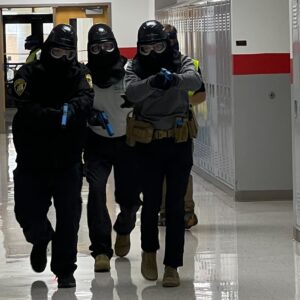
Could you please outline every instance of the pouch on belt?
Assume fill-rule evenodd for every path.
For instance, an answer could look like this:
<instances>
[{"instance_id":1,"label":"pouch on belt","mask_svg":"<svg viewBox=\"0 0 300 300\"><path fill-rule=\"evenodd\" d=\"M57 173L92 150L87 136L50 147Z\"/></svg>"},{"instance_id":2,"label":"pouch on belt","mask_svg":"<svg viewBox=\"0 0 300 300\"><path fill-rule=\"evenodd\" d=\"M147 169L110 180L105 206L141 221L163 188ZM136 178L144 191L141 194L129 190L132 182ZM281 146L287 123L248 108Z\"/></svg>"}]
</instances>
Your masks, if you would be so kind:
<instances>
[{"instance_id":1,"label":"pouch on belt","mask_svg":"<svg viewBox=\"0 0 300 300\"><path fill-rule=\"evenodd\" d=\"M134 116L130 117L128 114L127 119L126 139L126 143L130 146L134 146L136 142L138 142L146 144L151 142L152 141L154 128L153 128L152 124L151 124L147 122L136 120Z\"/></svg>"},{"instance_id":2,"label":"pouch on belt","mask_svg":"<svg viewBox=\"0 0 300 300\"><path fill-rule=\"evenodd\" d=\"M175 143L187 142L185 141L187 141L189 137L189 133L188 122L186 118L181 117L177 117L175 120L174 134L175 136Z\"/></svg>"},{"instance_id":3,"label":"pouch on belt","mask_svg":"<svg viewBox=\"0 0 300 300\"><path fill-rule=\"evenodd\" d=\"M195 117L195 115L192 109L190 109L189 112L189 116L188 123L187 121L188 127L189 137L192 138L196 138L198 133L198 125L197 121Z\"/></svg>"}]
</instances>

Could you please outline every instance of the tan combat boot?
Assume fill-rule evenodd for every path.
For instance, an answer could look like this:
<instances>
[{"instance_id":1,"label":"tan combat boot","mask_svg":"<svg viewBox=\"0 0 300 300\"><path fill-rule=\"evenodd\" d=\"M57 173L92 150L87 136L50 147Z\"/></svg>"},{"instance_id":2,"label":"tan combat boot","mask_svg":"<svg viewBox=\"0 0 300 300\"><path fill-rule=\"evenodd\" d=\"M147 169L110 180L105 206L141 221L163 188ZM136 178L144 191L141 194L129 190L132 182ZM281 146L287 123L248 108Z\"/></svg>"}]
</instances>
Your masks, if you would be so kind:
<instances>
[{"instance_id":1,"label":"tan combat boot","mask_svg":"<svg viewBox=\"0 0 300 300\"><path fill-rule=\"evenodd\" d=\"M156 252L143 252L142 255L141 272L144 278L148 280L154 281L157 280L158 276L157 266L156 259Z\"/></svg>"},{"instance_id":2,"label":"tan combat boot","mask_svg":"<svg viewBox=\"0 0 300 300\"><path fill-rule=\"evenodd\" d=\"M117 234L116 238L115 247L114 245L115 254L120 257L123 257L127 255L130 249L131 244L130 243L130 235L121 235Z\"/></svg>"},{"instance_id":3,"label":"tan combat boot","mask_svg":"<svg viewBox=\"0 0 300 300\"><path fill-rule=\"evenodd\" d=\"M194 226L198 224L198 219L195 213L193 212L185 212L184 220L185 222L185 229L189 229Z\"/></svg>"},{"instance_id":4,"label":"tan combat boot","mask_svg":"<svg viewBox=\"0 0 300 300\"><path fill-rule=\"evenodd\" d=\"M95 256L95 260L94 271L97 272L109 272L110 270L110 260L108 256L103 254L102 254Z\"/></svg>"},{"instance_id":5,"label":"tan combat boot","mask_svg":"<svg viewBox=\"0 0 300 300\"><path fill-rule=\"evenodd\" d=\"M180 280L179 275L176 268L168 267L170 266L165 266L165 270L162 283L163 287L176 287L180 285Z\"/></svg>"}]
</instances>

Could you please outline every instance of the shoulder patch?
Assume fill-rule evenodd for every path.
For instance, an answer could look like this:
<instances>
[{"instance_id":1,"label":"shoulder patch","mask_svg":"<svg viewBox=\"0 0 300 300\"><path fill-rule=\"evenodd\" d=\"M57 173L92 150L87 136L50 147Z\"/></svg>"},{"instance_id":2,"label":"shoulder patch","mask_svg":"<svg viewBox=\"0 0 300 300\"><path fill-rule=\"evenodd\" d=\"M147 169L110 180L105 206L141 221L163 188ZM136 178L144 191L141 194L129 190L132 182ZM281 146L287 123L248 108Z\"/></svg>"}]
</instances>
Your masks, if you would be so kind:
<instances>
[{"instance_id":1,"label":"shoulder patch","mask_svg":"<svg viewBox=\"0 0 300 300\"><path fill-rule=\"evenodd\" d=\"M86 74L85 76L88 83L91 89L92 87L93 89L93 84L91 75L90 74Z\"/></svg>"},{"instance_id":2,"label":"shoulder patch","mask_svg":"<svg viewBox=\"0 0 300 300\"><path fill-rule=\"evenodd\" d=\"M17 95L20 96L21 96L26 88L27 83L26 82L23 78L21 78L17 79L14 83L14 89Z\"/></svg>"}]
</instances>

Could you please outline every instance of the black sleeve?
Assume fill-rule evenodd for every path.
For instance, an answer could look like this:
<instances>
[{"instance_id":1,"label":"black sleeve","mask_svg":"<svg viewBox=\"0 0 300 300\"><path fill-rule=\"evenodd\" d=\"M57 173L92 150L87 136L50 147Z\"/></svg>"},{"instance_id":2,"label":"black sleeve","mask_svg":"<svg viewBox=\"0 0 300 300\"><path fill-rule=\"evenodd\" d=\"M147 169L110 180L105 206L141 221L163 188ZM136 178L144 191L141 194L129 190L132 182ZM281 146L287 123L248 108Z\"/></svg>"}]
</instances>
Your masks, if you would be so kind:
<instances>
[{"instance_id":1,"label":"black sleeve","mask_svg":"<svg viewBox=\"0 0 300 300\"><path fill-rule=\"evenodd\" d=\"M34 91L38 90L34 80L35 64L24 64L17 72L14 78L13 83L13 97L15 102L18 109L26 119L30 119L32 123L37 126L50 127L58 127L60 122L61 114L60 110L52 108L44 107L37 100L36 96L34 95Z\"/></svg>"},{"instance_id":2,"label":"black sleeve","mask_svg":"<svg viewBox=\"0 0 300 300\"><path fill-rule=\"evenodd\" d=\"M68 102L72 109L74 114L70 121L70 126L82 124L82 122L86 122L91 113L93 105L94 93L92 81L92 78L87 68L81 65L81 74L80 79L77 90L72 98Z\"/></svg>"},{"instance_id":3,"label":"black sleeve","mask_svg":"<svg viewBox=\"0 0 300 300\"><path fill-rule=\"evenodd\" d=\"M14 99L18 109L26 118L31 120L35 125L49 128L61 128L62 111L62 107L44 107L37 99L37 92L39 88L35 82L34 77L35 75L34 64L26 64L18 71L14 79ZM78 83L72 94L74 95L68 100L69 108L68 120L67 127L80 125L81 127L86 122L91 110L93 104L94 92L92 86L92 80L90 75L88 69L82 66L78 66L80 68L78 77L73 79ZM38 95L41 97L44 95Z\"/></svg>"}]
</instances>

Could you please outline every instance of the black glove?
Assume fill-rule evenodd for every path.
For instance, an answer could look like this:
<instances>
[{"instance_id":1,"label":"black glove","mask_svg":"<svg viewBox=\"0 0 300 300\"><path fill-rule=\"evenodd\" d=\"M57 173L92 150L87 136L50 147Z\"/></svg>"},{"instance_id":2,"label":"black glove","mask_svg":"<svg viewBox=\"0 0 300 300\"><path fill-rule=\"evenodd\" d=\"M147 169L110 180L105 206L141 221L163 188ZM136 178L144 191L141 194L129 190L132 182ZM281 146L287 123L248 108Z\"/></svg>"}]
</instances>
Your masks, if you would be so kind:
<instances>
[{"instance_id":1,"label":"black glove","mask_svg":"<svg viewBox=\"0 0 300 300\"><path fill-rule=\"evenodd\" d=\"M179 78L177 74L175 73L171 74L174 76L172 76L171 87L174 87L178 85L179 83Z\"/></svg>"},{"instance_id":2,"label":"black glove","mask_svg":"<svg viewBox=\"0 0 300 300\"><path fill-rule=\"evenodd\" d=\"M166 79L164 75L160 73L156 73L158 74L152 76L149 81L150 86L153 88L155 88L165 90L169 89L171 85L171 81Z\"/></svg>"},{"instance_id":3,"label":"black glove","mask_svg":"<svg viewBox=\"0 0 300 300\"><path fill-rule=\"evenodd\" d=\"M48 123L52 123L54 126L55 124L57 125L59 124L62 116L62 113L60 109L56 109L48 107L42 109L42 114L41 116L43 121Z\"/></svg>"},{"instance_id":4,"label":"black glove","mask_svg":"<svg viewBox=\"0 0 300 300\"><path fill-rule=\"evenodd\" d=\"M172 87L177 85L179 81L178 77L177 75L173 73L172 76L171 80L168 80L165 76L165 75L160 72L150 78L149 83L151 87L160 89L165 90L167 90Z\"/></svg>"},{"instance_id":5,"label":"black glove","mask_svg":"<svg viewBox=\"0 0 300 300\"><path fill-rule=\"evenodd\" d=\"M119 106L122 108L129 108L133 107L133 103L129 101L126 95L121 95L122 99L123 97L124 103L123 103Z\"/></svg>"},{"instance_id":6,"label":"black glove","mask_svg":"<svg viewBox=\"0 0 300 300\"><path fill-rule=\"evenodd\" d=\"M93 126L99 126L103 127L104 125L100 119L99 116L99 111L95 109L92 109L91 113L88 119L88 123Z\"/></svg>"}]
</instances>

